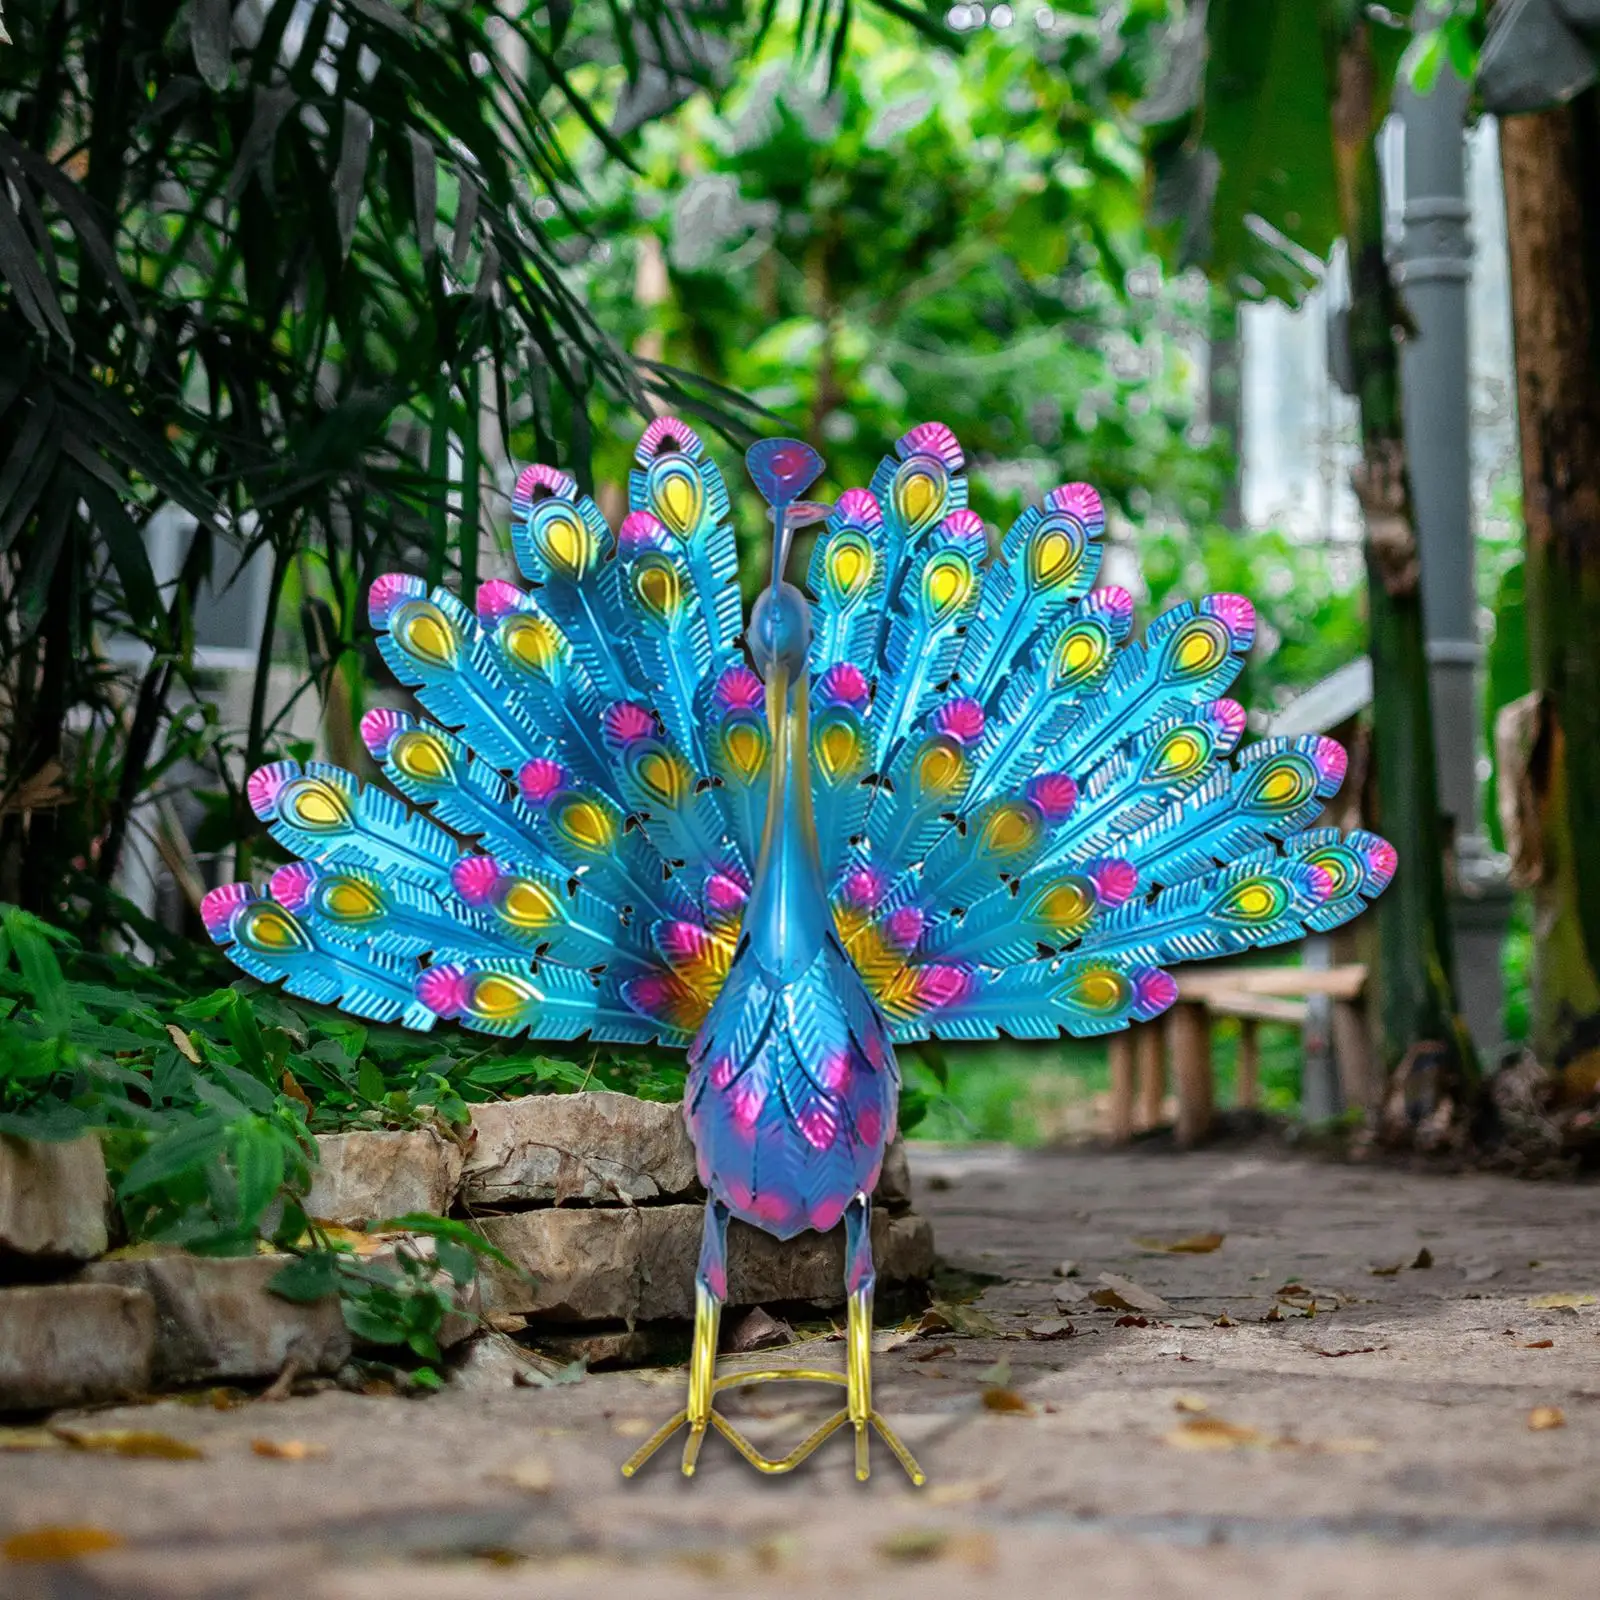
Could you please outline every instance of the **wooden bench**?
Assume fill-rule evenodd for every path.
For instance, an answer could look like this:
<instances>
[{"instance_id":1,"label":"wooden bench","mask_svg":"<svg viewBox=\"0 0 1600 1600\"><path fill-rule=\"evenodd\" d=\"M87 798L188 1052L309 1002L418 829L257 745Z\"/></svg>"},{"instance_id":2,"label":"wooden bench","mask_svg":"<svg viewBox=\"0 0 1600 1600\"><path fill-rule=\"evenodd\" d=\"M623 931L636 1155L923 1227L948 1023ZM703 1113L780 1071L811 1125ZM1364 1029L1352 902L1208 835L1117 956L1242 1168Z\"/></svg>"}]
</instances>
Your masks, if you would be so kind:
<instances>
[{"instance_id":1,"label":"wooden bench","mask_svg":"<svg viewBox=\"0 0 1600 1600\"><path fill-rule=\"evenodd\" d=\"M1163 1019L1112 1035L1109 1042L1111 1081L1110 1139L1125 1144L1135 1132L1160 1124L1170 1062L1177 1102L1176 1133L1180 1146L1203 1141L1212 1126L1215 1097L1211 1023L1216 1016L1238 1018L1241 1030L1236 1075L1236 1103L1252 1108L1259 1100L1259 1025L1266 1021L1307 1029L1313 1002L1327 1001L1329 1040L1347 1105L1364 1105L1368 1098L1369 1050L1361 1004L1368 976L1366 965L1354 963L1327 967L1198 967L1177 969L1179 1001Z\"/></svg>"}]
</instances>

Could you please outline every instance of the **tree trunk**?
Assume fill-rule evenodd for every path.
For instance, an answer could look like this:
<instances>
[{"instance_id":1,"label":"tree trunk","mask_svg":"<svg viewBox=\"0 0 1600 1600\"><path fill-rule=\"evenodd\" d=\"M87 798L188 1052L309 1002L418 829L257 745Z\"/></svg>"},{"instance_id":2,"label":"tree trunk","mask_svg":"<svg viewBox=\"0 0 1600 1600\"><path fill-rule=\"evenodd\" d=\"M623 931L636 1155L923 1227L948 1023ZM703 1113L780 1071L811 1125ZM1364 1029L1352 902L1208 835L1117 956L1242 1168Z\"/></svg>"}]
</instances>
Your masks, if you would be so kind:
<instances>
[{"instance_id":1,"label":"tree trunk","mask_svg":"<svg viewBox=\"0 0 1600 1600\"><path fill-rule=\"evenodd\" d=\"M1504 120L1501 130L1524 495L1527 653L1539 715L1529 763L1535 842L1532 1044L1541 1061L1558 1068L1600 1044L1600 602L1600 96L1590 90L1563 108Z\"/></svg>"},{"instance_id":2,"label":"tree trunk","mask_svg":"<svg viewBox=\"0 0 1600 1600\"><path fill-rule=\"evenodd\" d=\"M1380 1058L1390 1100L1408 1113L1385 1130L1395 1139L1412 1137L1421 1121L1457 1137L1464 1130L1477 1084L1476 1058L1458 1014L1446 887L1446 845L1440 818L1417 550L1403 436L1397 334L1405 319L1384 255L1382 194L1375 142L1379 118L1370 51L1364 25L1357 27L1341 56L1335 126L1344 229L1350 256L1350 343L1359 407L1362 457L1355 481L1366 524L1370 647L1374 676L1372 755L1375 783L1369 821L1395 845L1400 863L1395 881L1378 902L1379 956L1377 979ZM1431 1086L1420 1105L1413 1079Z\"/></svg>"}]
</instances>

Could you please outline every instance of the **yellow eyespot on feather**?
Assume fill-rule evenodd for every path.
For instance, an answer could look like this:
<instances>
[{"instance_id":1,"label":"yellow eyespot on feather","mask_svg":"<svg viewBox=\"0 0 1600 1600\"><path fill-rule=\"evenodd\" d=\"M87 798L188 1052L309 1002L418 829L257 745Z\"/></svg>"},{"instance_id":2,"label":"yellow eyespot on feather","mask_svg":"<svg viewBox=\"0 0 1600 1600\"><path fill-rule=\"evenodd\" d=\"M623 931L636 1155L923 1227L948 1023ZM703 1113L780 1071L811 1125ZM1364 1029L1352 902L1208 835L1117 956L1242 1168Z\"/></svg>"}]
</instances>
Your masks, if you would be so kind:
<instances>
[{"instance_id":1,"label":"yellow eyespot on feather","mask_svg":"<svg viewBox=\"0 0 1600 1600\"><path fill-rule=\"evenodd\" d=\"M825 717L818 720L813 738L814 754L823 777L830 784L838 781L840 777L854 771L861 765L864 749L856 729L848 719L836 717Z\"/></svg>"},{"instance_id":2,"label":"yellow eyespot on feather","mask_svg":"<svg viewBox=\"0 0 1600 1600\"><path fill-rule=\"evenodd\" d=\"M635 563L631 579L634 592L642 608L652 617L661 622L670 623L680 614L683 606L683 591L677 570L667 561L658 556L645 555Z\"/></svg>"},{"instance_id":3,"label":"yellow eyespot on feather","mask_svg":"<svg viewBox=\"0 0 1600 1600\"><path fill-rule=\"evenodd\" d=\"M368 883L358 878L343 876L337 876L330 879L322 897L322 910L330 919L341 922L360 923L376 920L384 915L387 908L380 894Z\"/></svg>"},{"instance_id":4,"label":"yellow eyespot on feather","mask_svg":"<svg viewBox=\"0 0 1600 1600\"><path fill-rule=\"evenodd\" d=\"M1069 1003L1087 1011L1104 1015L1114 1014L1125 1004L1128 993L1128 985L1122 974L1112 968L1092 967L1080 973L1074 978L1065 997Z\"/></svg>"},{"instance_id":5,"label":"yellow eyespot on feather","mask_svg":"<svg viewBox=\"0 0 1600 1600\"><path fill-rule=\"evenodd\" d=\"M918 456L906 461L898 470L891 489L891 499L902 520L912 532L919 532L939 521L943 516L949 493L949 478L943 467L931 458Z\"/></svg>"},{"instance_id":6,"label":"yellow eyespot on feather","mask_svg":"<svg viewBox=\"0 0 1600 1600\"><path fill-rule=\"evenodd\" d=\"M1275 811L1285 811L1293 808L1311 795L1316 786L1316 776L1309 763L1302 757L1287 753L1264 763L1253 785L1256 803Z\"/></svg>"},{"instance_id":7,"label":"yellow eyespot on feather","mask_svg":"<svg viewBox=\"0 0 1600 1600\"><path fill-rule=\"evenodd\" d=\"M1046 886L1038 895L1032 908L1034 917L1061 937L1069 937L1081 931L1091 918L1096 902L1092 886L1082 877L1067 877Z\"/></svg>"},{"instance_id":8,"label":"yellow eyespot on feather","mask_svg":"<svg viewBox=\"0 0 1600 1600\"><path fill-rule=\"evenodd\" d=\"M342 790L320 778L301 778L286 786L279 799L279 814L288 822L309 832L324 833L339 831L349 826L351 815L347 798Z\"/></svg>"},{"instance_id":9,"label":"yellow eyespot on feather","mask_svg":"<svg viewBox=\"0 0 1600 1600\"><path fill-rule=\"evenodd\" d=\"M929 740L917 757L915 772L917 786L924 795L943 796L955 792L966 774L967 764L960 748L952 739L936 738Z\"/></svg>"},{"instance_id":10,"label":"yellow eyespot on feather","mask_svg":"<svg viewBox=\"0 0 1600 1600\"><path fill-rule=\"evenodd\" d=\"M577 847L590 853L599 853L610 849L614 841L615 833L610 817L600 806L580 796L573 796L551 808L553 821L560 832Z\"/></svg>"},{"instance_id":11,"label":"yellow eyespot on feather","mask_svg":"<svg viewBox=\"0 0 1600 1600\"><path fill-rule=\"evenodd\" d=\"M1014 855L1029 847L1038 835L1038 817L1032 808L1020 803L1006 803L990 813L983 826L982 845L987 854L998 856Z\"/></svg>"},{"instance_id":12,"label":"yellow eyespot on feather","mask_svg":"<svg viewBox=\"0 0 1600 1600\"><path fill-rule=\"evenodd\" d=\"M870 543L859 533L853 530L843 530L832 537L827 549L825 569L829 583L841 600L853 600L869 586L873 574L874 554Z\"/></svg>"},{"instance_id":13,"label":"yellow eyespot on feather","mask_svg":"<svg viewBox=\"0 0 1600 1600\"><path fill-rule=\"evenodd\" d=\"M420 599L405 603L390 623L390 634L406 653L425 665L436 668L449 668L455 664L459 647L459 638L448 617L430 601Z\"/></svg>"},{"instance_id":14,"label":"yellow eyespot on feather","mask_svg":"<svg viewBox=\"0 0 1600 1600\"><path fill-rule=\"evenodd\" d=\"M511 881L501 900L499 909L506 920L519 928L536 928L549 926L562 920L560 907L545 886L534 880L519 878Z\"/></svg>"},{"instance_id":15,"label":"yellow eyespot on feather","mask_svg":"<svg viewBox=\"0 0 1600 1600\"><path fill-rule=\"evenodd\" d=\"M537 507L534 513L532 528L533 539L540 553L553 569L564 576L574 579L582 577L593 563L598 552L593 531L567 506L555 506L541 515Z\"/></svg>"},{"instance_id":16,"label":"yellow eyespot on feather","mask_svg":"<svg viewBox=\"0 0 1600 1600\"><path fill-rule=\"evenodd\" d=\"M455 776L449 750L438 737L425 729L412 729L398 736L391 744L389 758L400 772L422 784L449 783Z\"/></svg>"},{"instance_id":17,"label":"yellow eyespot on feather","mask_svg":"<svg viewBox=\"0 0 1600 1600\"><path fill-rule=\"evenodd\" d=\"M1079 622L1065 630L1058 641L1051 662L1052 690L1069 687L1085 681L1099 668L1111 647L1110 637L1103 628L1090 623Z\"/></svg>"},{"instance_id":18,"label":"yellow eyespot on feather","mask_svg":"<svg viewBox=\"0 0 1600 1600\"><path fill-rule=\"evenodd\" d=\"M741 720L730 723L723 732L721 742L724 762L746 783L753 782L765 768L770 749L770 736L763 725L752 720Z\"/></svg>"},{"instance_id":19,"label":"yellow eyespot on feather","mask_svg":"<svg viewBox=\"0 0 1600 1600\"><path fill-rule=\"evenodd\" d=\"M1336 900L1354 892L1362 880L1362 871L1353 853L1340 845L1330 845L1309 853L1304 859L1308 865L1322 869L1328 873L1332 882L1326 898Z\"/></svg>"},{"instance_id":20,"label":"yellow eyespot on feather","mask_svg":"<svg viewBox=\"0 0 1600 1600\"><path fill-rule=\"evenodd\" d=\"M560 657L560 635L548 618L534 613L518 612L506 617L500 626L500 641L503 648L515 661L533 670L547 671Z\"/></svg>"},{"instance_id":21,"label":"yellow eyespot on feather","mask_svg":"<svg viewBox=\"0 0 1600 1600\"><path fill-rule=\"evenodd\" d=\"M673 810L681 806L687 793L689 773L677 759L661 749L647 747L631 758L635 776L650 798Z\"/></svg>"},{"instance_id":22,"label":"yellow eyespot on feather","mask_svg":"<svg viewBox=\"0 0 1600 1600\"><path fill-rule=\"evenodd\" d=\"M1037 530L1031 542L1029 554L1030 574L1034 587L1048 591L1071 581L1081 566L1085 543L1081 535L1047 522Z\"/></svg>"},{"instance_id":23,"label":"yellow eyespot on feather","mask_svg":"<svg viewBox=\"0 0 1600 1600\"><path fill-rule=\"evenodd\" d=\"M262 950L277 953L310 948L309 941L297 921L284 909L271 902L258 902L245 907L235 924L235 937L241 941Z\"/></svg>"},{"instance_id":24,"label":"yellow eyespot on feather","mask_svg":"<svg viewBox=\"0 0 1600 1600\"><path fill-rule=\"evenodd\" d=\"M543 999L542 993L531 984L510 974L490 973L481 977L476 984L472 996L471 1011L485 1020L503 1020L513 1017L524 1010L538 1005Z\"/></svg>"},{"instance_id":25,"label":"yellow eyespot on feather","mask_svg":"<svg viewBox=\"0 0 1600 1600\"><path fill-rule=\"evenodd\" d=\"M939 553L931 559L924 573L925 606L930 615L930 621L936 625L945 620L966 601L973 588L972 566L965 556L953 551Z\"/></svg>"},{"instance_id":26,"label":"yellow eyespot on feather","mask_svg":"<svg viewBox=\"0 0 1600 1600\"><path fill-rule=\"evenodd\" d=\"M681 538L686 537L697 527L703 513L704 491L700 478L686 460L668 455L657 459L649 471L649 491L654 513L666 527Z\"/></svg>"},{"instance_id":27,"label":"yellow eyespot on feather","mask_svg":"<svg viewBox=\"0 0 1600 1600\"><path fill-rule=\"evenodd\" d=\"M1169 651L1169 657L1174 673L1180 680L1202 676L1220 664L1229 652L1230 639L1226 628L1212 617L1202 615L1188 620L1179 630Z\"/></svg>"},{"instance_id":28,"label":"yellow eyespot on feather","mask_svg":"<svg viewBox=\"0 0 1600 1600\"><path fill-rule=\"evenodd\" d=\"M1250 877L1232 886L1213 908L1213 914L1225 919L1256 924L1268 922L1281 915L1288 905L1288 896L1282 884L1275 879Z\"/></svg>"},{"instance_id":29,"label":"yellow eyespot on feather","mask_svg":"<svg viewBox=\"0 0 1600 1600\"><path fill-rule=\"evenodd\" d=\"M1145 781L1155 783L1176 781L1190 776L1202 767L1209 754L1208 745L1189 728L1178 728L1157 743L1145 765Z\"/></svg>"}]
</instances>

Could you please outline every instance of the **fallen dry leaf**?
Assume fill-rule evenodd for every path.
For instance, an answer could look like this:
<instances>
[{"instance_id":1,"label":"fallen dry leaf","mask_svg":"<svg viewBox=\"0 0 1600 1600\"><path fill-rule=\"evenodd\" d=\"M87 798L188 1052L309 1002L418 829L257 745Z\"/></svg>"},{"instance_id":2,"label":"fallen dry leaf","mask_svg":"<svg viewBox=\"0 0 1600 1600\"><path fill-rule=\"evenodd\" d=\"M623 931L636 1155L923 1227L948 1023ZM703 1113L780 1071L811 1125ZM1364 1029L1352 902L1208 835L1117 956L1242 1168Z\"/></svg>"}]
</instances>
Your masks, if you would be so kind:
<instances>
[{"instance_id":1,"label":"fallen dry leaf","mask_svg":"<svg viewBox=\"0 0 1600 1600\"><path fill-rule=\"evenodd\" d=\"M1252 1427L1232 1424L1220 1418L1208 1416L1191 1417L1165 1436L1163 1441L1173 1448L1195 1451L1228 1450L1263 1444L1264 1440L1260 1431Z\"/></svg>"},{"instance_id":2,"label":"fallen dry leaf","mask_svg":"<svg viewBox=\"0 0 1600 1600\"><path fill-rule=\"evenodd\" d=\"M1107 1309L1147 1313L1159 1316L1172 1314L1174 1308L1159 1295L1129 1279L1110 1273L1101 1273L1098 1280L1102 1287L1092 1292L1090 1298L1097 1305Z\"/></svg>"},{"instance_id":3,"label":"fallen dry leaf","mask_svg":"<svg viewBox=\"0 0 1600 1600\"><path fill-rule=\"evenodd\" d=\"M1080 1265L1075 1261L1068 1259L1057 1264L1053 1270L1054 1275L1061 1278L1070 1278L1078 1275Z\"/></svg>"},{"instance_id":4,"label":"fallen dry leaf","mask_svg":"<svg viewBox=\"0 0 1600 1600\"><path fill-rule=\"evenodd\" d=\"M193 1065L202 1065L202 1059L188 1034L176 1024L169 1023L164 1026L172 1042L183 1056Z\"/></svg>"},{"instance_id":5,"label":"fallen dry leaf","mask_svg":"<svg viewBox=\"0 0 1600 1600\"><path fill-rule=\"evenodd\" d=\"M1595 1294L1578 1292L1555 1292L1535 1297L1528 1302L1531 1307L1541 1309L1556 1309L1569 1308L1574 1309L1599 1303Z\"/></svg>"},{"instance_id":6,"label":"fallen dry leaf","mask_svg":"<svg viewBox=\"0 0 1600 1600\"><path fill-rule=\"evenodd\" d=\"M7 1560L15 1562L51 1562L64 1561L120 1547L125 1541L121 1535L90 1525L48 1525L11 1535L0 1546L0 1552Z\"/></svg>"},{"instance_id":7,"label":"fallen dry leaf","mask_svg":"<svg viewBox=\"0 0 1600 1600\"><path fill-rule=\"evenodd\" d=\"M551 1491L555 1481L554 1470L548 1461L540 1457L530 1457L516 1463L497 1476L499 1480L530 1493L545 1494Z\"/></svg>"},{"instance_id":8,"label":"fallen dry leaf","mask_svg":"<svg viewBox=\"0 0 1600 1600\"><path fill-rule=\"evenodd\" d=\"M1369 1268L1370 1275L1382 1277L1390 1277L1398 1275L1406 1263L1396 1262L1388 1265L1376 1266Z\"/></svg>"},{"instance_id":9,"label":"fallen dry leaf","mask_svg":"<svg viewBox=\"0 0 1600 1600\"><path fill-rule=\"evenodd\" d=\"M622 1418L613 1424L613 1433L620 1437L644 1437L653 1431L651 1422L645 1418Z\"/></svg>"},{"instance_id":10,"label":"fallen dry leaf","mask_svg":"<svg viewBox=\"0 0 1600 1600\"><path fill-rule=\"evenodd\" d=\"M513 1334L520 1332L527 1326L528 1319L522 1315L500 1311L491 1311L485 1314L485 1321L491 1329L500 1333Z\"/></svg>"},{"instance_id":11,"label":"fallen dry leaf","mask_svg":"<svg viewBox=\"0 0 1600 1600\"><path fill-rule=\"evenodd\" d=\"M1150 1237L1135 1237L1132 1242L1140 1248L1151 1252L1166 1253L1201 1254L1215 1252L1223 1243L1227 1235L1217 1232L1209 1232L1172 1240L1166 1240Z\"/></svg>"},{"instance_id":12,"label":"fallen dry leaf","mask_svg":"<svg viewBox=\"0 0 1600 1600\"><path fill-rule=\"evenodd\" d=\"M910 1352L909 1360L920 1362L929 1362L940 1357L955 1353L955 1346L945 1343Z\"/></svg>"},{"instance_id":13,"label":"fallen dry leaf","mask_svg":"<svg viewBox=\"0 0 1600 1600\"><path fill-rule=\"evenodd\" d=\"M23 1452L67 1448L64 1440L45 1427L0 1427L0 1452Z\"/></svg>"},{"instance_id":14,"label":"fallen dry leaf","mask_svg":"<svg viewBox=\"0 0 1600 1600\"><path fill-rule=\"evenodd\" d=\"M936 1506L953 1506L993 1498L1003 1486L1003 1479L997 1476L978 1479L968 1479L939 1483L926 1490L921 1497L926 1503Z\"/></svg>"},{"instance_id":15,"label":"fallen dry leaf","mask_svg":"<svg viewBox=\"0 0 1600 1600\"><path fill-rule=\"evenodd\" d=\"M898 1530L879 1542L877 1547L880 1554L890 1560L904 1562L917 1562L933 1560L942 1554L950 1543L951 1535L943 1530L924 1527L913 1527Z\"/></svg>"},{"instance_id":16,"label":"fallen dry leaf","mask_svg":"<svg viewBox=\"0 0 1600 1600\"><path fill-rule=\"evenodd\" d=\"M1432 1268L1434 1264L1434 1258L1430 1250L1424 1246L1420 1250L1410 1266L1415 1270Z\"/></svg>"},{"instance_id":17,"label":"fallen dry leaf","mask_svg":"<svg viewBox=\"0 0 1600 1600\"><path fill-rule=\"evenodd\" d=\"M1027 1338L1042 1341L1067 1339L1073 1337L1076 1331L1074 1325L1070 1320L1058 1318L1044 1320L1027 1325L1024 1331Z\"/></svg>"},{"instance_id":18,"label":"fallen dry leaf","mask_svg":"<svg viewBox=\"0 0 1600 1600\"><path fill-rule=\"evenodd\" d=\"M983 1407L990 1411L1008 1414L1033 1415L1034 1408L1031 1403L1014 1389L1000 1386L989 1386L984 1389L982 1399Z\"/></svg>"},{"instance_id":19,"label":"fallen dry leaf","mask_svg":"<svg viewBox=\"0 0 1600 1600\"><path fill-rule=\"evenodd\" d=\"M324 1444L298 1440L277 1441L265 1438L256 1438L251 1441L251 1450L255 1455L266 1458L290 1461L301 1461L326 1456L329 1448Z\"/></svg>"},{"instance_id":20,"label":"fallen dry leaf","mask_svg":"<svg viewBox=\"0 0 1600 1600\"><path fill-rule=\"evenodd\" d=\"M1526 1342L1522 1347L1526 1349L1544 1349L1553 1348L1554 1341L1550 1339L1543 1339L1534 1341Z\"/></svg>"},{"instance_id":21,"label":"fallen dry leaf","mask_svg":"<svg viewBox=\"0 0 1600 1600\"><path fill-rule=\"evenodd\" d=\"M1189 1413L1203 1413L1209 1411L1209 1401L1205 1397L1194 1394L1180 1394L1174 1398L1174 1408L1180 1412Z\"/></svg>"},{"instance_id":22,"label":"fallen dry leaf","mask_svg":"<svg viewBox=\"0 0 1600 1600\"><path fill-rule=\"evenodd\" d=\"M1527 1421L1528 1428L1533 1431L1545 1431L1564 1427L1566 1420L1561 1408L1553 1406L1539 1406L1530 1411Z\"/></svg>"},{"instance_id":23,"label":"fallen dry leaf","mask_svg":"<svg viewBox=\"0 0 1600 1600\"><path fill-rule=\"evenodd\" d=\"M1122 1327L1149 1328L1150 1324L1148 1317L1129 1313L1118 1317L1113 1326Z\"/></svg>"},{"instance_id":24,"label":"fallen dry leaf","mask_svg":"<svg viewBox=\"0 0 1600 1600\"><path fill-rule=\"evenodd\" d=\"M1335 1359L1358 1354L1375 1353L1378 1347L1358 1347L1331 1349L1312 1346L1306 1346L1311 1352L1323 1357Z\"/></svg>"},{"instance_id":25,"label":"fallen dry leaf","mask_svg":"<svg viewBox=\"0 0 1600 1600\"><path fill-rule=\"evenodd\" d=\"M108 1453L130 1458L177 1460L197 1460L206 1458L204 1451L191 1443L161 1432L141 1430L89 1430L60 1426L52 1430L70 1446L76 1449Z\"/></svg>"}]
</instances>

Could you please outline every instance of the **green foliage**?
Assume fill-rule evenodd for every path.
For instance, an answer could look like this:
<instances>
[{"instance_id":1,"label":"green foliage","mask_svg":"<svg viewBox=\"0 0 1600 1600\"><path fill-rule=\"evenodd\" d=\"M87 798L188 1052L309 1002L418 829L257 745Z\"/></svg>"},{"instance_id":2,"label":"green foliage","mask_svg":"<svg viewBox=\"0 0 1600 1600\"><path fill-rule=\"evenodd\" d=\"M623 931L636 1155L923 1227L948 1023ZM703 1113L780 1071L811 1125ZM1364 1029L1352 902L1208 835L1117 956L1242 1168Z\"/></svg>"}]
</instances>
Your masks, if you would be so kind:
<instances>
[{"instance_id":1,"label":"green foliage","mask_svg":"<svg viewBox=\"0 0 1600 1600\"><path fill-rule=\"evenodd\" d=\"M16 906L0 907L0 1133L49 1141L97 1133L105 1149L121 1231L128 1242L177 1245L202 1254L249 1254L264 1242L299 1254L273 1286L293 1299L340 1293L352 1330L364 1339L404 1345L422 1359L436 1359L435 1335L452 1299L439 1275L460 1286L471 1280L480 1256L502 1257L464 1222L412 1214L374 1225L431 1241L431 1254L403 1245L389 1259L372 1260L308 1219L303 1205L316 1161L315 1131L432 1126L445 1138L460 1137L472 1102L589 1083L672 1098L683 1092L679 1059L599 1057L588 1068L516 1048L471 1049L457 1041L436 1045L396 1029L370 1028L242 983L187 999L181 986L117 957L93 954Z\"/></svg>"}]
</instances>

